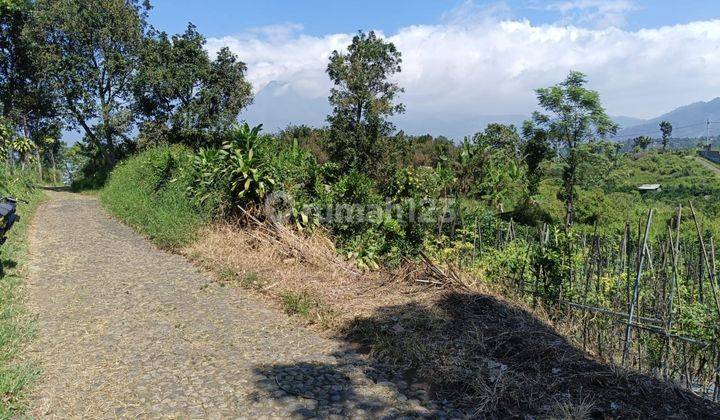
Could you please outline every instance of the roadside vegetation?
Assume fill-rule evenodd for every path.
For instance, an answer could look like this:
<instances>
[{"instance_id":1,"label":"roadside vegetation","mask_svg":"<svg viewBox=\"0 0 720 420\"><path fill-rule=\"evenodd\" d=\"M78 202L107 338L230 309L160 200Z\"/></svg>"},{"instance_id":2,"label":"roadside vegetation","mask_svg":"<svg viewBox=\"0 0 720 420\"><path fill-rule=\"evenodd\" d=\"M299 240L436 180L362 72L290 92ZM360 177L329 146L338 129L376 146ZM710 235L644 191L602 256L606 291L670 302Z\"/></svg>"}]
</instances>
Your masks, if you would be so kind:
<instances>
[{"instance_id":1,"label":"roadside vegetation","mask_svg":"<svg viewBox=\"0 0 720 420\"><path fill-rule=\"evenodd\" d=\"M37 187L38 176L32 171L13 170L4 164L0 164L0 196L12 195L29 201L29 205L21 204L20 210L22 217L9 233L7 242L0 249L0 397L0 418L12 418L22 414L25 406L24 398L33 381L38 376L38 368L34 364L19 357L33 334L34 329L32 318L25 308L23 286L26 274L27 252L27 227L42 196Z\"/></svg>"},{"instance_id":2,"label":"roadside vegetation","mask_svg":"<svg viewBox=\"0 0 720 420\"><path fill-rule=\"evenodd\" d=\"M193 204L187 194L190 183L187 172L192 158L187 149L181 146L165 146L151 149L143 153L128 159L117 166L111 175L106 186L100 193L100 200L111 212L155 241L158 245L168 248L177 247L193 239L193 235L209 216L208 212L203 212Z\"/></svg>"},{"instance_id":3,"label":"roadside vegetation","mask_svg":"<svg viewBox=\"0 0 720 420\"><path fill-rule=\"evenodd\" d=\"M230 281L271 299L286 311L367 348L379 370L425 382L430 392L459 403L471 413L559 415L566 413L624 417L660 417L682 409L700 416L718 408L707 400L717 400L720 380L717 374L720 304L716 291L714 239L719 233L716 175L692 159L692 151L672 151L672 125L662 122L663 139L636 138L630 148L608 140L617 129L585 75L571 70L563 81L536 90L538 109L522 127L494 123L456 143L442 136L408 136L393 125L391 117L405 112L394 76L402 70L402 55L393 44L372 32L359 32L346 49L329 55L327 73L332 83L327 127L291 126L275 134L237 121L253 98L242 61L226 48L209 57L203 38L191 24L183 34L167 35L147 25L148 2L95 0L87 2L40 0L8 6L24 30L5 34L28 58L13 69L32 84L11 85L3 111L13 153L24 166L51 157L60 156L68 178L77 189L102 188L100 199L110 211L161 246L181 252ZM49 129L60 123L82 130L85 139L71 148L40 148ZM37 97L31 126L21 116L26 103L9 100L20 95ZM640 193L639 184L661 184L661 189Z\"/></svg>"}]
</instances>

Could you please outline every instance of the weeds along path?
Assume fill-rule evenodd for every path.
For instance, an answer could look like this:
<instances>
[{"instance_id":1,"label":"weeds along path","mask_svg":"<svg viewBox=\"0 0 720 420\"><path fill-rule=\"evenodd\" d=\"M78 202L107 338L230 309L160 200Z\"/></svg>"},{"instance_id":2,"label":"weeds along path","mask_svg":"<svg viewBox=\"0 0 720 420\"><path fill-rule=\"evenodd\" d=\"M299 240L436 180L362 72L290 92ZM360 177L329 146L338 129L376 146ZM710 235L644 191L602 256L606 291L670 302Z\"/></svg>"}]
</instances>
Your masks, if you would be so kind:
<instances>
[{"instance_id":1,"label":"weeds along path","mask_svg":"<svg viewBox=\"0 0 720 420\"><path fill-rule=\"evenodd\" d=\"M219 285L179 256L160 251L130 229L109 217L94 198L64 192L48 192L49 198L39 209L30 232L30 253L29 307L38 317L38 336L28 355L38 360L43 371L31 399L31 417L199 417L242 416L253 418L264 416L326 417L335 414L351 417L380 417L404 414L444 415L438 411L431 412L398 392L394 384L370 382L361 372L365 369L352 352L334 341L323 339L293 324L284 316L243 295L241 290Z\"/></svg>"}]
</instances>

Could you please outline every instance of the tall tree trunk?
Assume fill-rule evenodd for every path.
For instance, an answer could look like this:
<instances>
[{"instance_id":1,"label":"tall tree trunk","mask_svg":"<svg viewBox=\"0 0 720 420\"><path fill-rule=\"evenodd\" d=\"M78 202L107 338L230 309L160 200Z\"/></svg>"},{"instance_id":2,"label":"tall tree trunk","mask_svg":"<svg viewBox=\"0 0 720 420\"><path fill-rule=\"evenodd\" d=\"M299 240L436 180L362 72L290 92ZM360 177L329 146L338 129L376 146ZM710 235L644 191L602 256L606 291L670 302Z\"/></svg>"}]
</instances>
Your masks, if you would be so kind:
<instances>
[{"instance_id":1,"label":"tall tree trunk","mask_svg":"<svg viewBox=\"0 0 720 420\"><path fill-rule=\"evenodd\" d=\"M574 221L574 189L576 181L577 159L577 155L574 146L571 145L568 158L568 165L566 168L565 178L564 183L566 199L566 213L565 228L569 229L572 225Z\"/></svg>"},{"instance_id":2,"label":"tall tree trunk","mask_svg":"<svg viewBox=\"0 0 720 420\"><path fill-rule=\"evenodd\" d=\"M36 155L38 168L38 172L41 182L43 179L43 174L42 161L39 149L39 148L40 147L36 148Z\"/></svg>"},{"instance_id":3,"label":"tall tree trunk","mask_svg":"<svg viewBox=\"0 0 720 420\"><path fill-rule=\"evenodd\" d=\"M54 153L54 152L51 148L50 153L52 166L53 174L53 181L56 185L57 183L57 171L55 158Z\"/></svg>"}]
</instances>

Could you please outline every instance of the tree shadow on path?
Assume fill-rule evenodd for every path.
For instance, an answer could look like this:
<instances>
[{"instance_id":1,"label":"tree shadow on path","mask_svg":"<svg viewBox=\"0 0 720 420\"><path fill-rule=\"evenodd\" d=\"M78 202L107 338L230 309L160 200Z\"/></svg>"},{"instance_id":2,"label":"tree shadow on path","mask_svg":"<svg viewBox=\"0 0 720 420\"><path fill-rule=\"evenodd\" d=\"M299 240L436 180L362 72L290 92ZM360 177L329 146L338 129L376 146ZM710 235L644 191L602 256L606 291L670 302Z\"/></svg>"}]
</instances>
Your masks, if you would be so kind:
<instances>
[{"instance_id":1,"label":"tree shadow on path","mask_svg":"<svg viewBox=\"0 0 720 420\"><path fill-rule=\"evenodd\" d=\"M349 348L335 354L338 365L300 363L259 367L257 372L275 383L282 394L298 396L318 403L310 409L297 410L297 417L336 415L381 418L409 415L432 418L453 417L520 417L527 415L558 417L568 416L593 417L654 417L719 418L719 406L651 377L633 373L598 362L573 346L556 331L527 311L490 295L442 291L433 302L417 302L380 308L368 317L356 319L343 337ZM354 351L359 348L367 349L365 354Z\"/></svg>"}]
</instances>

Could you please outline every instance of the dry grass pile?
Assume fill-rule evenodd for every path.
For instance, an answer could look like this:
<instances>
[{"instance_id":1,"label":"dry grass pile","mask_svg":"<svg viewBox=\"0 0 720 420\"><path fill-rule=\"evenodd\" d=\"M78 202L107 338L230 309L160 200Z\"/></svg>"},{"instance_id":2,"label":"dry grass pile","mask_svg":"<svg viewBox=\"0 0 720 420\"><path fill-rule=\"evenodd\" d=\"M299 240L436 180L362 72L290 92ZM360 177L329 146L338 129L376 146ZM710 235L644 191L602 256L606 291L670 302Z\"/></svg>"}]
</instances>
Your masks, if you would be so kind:
<instances>
[{"instance_id":1,"label":"dry grass pile","mask_svg":"<svg viewBox=\"0 0 720 420\"><path fill-rule=\"evenodd\" d=\"M308 237L302 236L289 229L283 228L278 229L258 226L252 229L243 229L227 222L208 227L201 231L196 240L181 251L192 260L219 274L222 280L237 281L240 285L254 290L270 300L280 304L290 294L303 294L310 297L325 311L333 311L336 318L333 322L335 329L360 316L367 316L384 306L396 305L434 293L436 285L418 282L413 286L407 279L417 275L417 268L407 266L391 272L379 271L364 273L357 270L349 263L339 258L333 244L324 235L318 234Z\"/></svg>"},{"instance_id":2,"label":"dry grass pile","mask_svg":"<svg viewBox=\"0 0 720 420\"><path fill-rule=\"evenodd\" d=\"M409 263L397 270L362 273L338 258L331 242L321 235L306 238L290 230L257 226L253 229L243 229L226 224L207 228L196 242L186 248L185 253L205 266L226 274L221 277L239 279L242 285L256 290L291 313L299 314L368 352L367 357L376 369L426 386L434 398L451 400L476 414L487 413L504 416L534 415L552 417L663 417L676 415L699 418L720 416L718 406L652 378L636 374L602 363L570 344L543 314L507 300L487 290L465 274L451 267L439 267L424 256L419 263Z\"/></svg>"}]
</instances>

